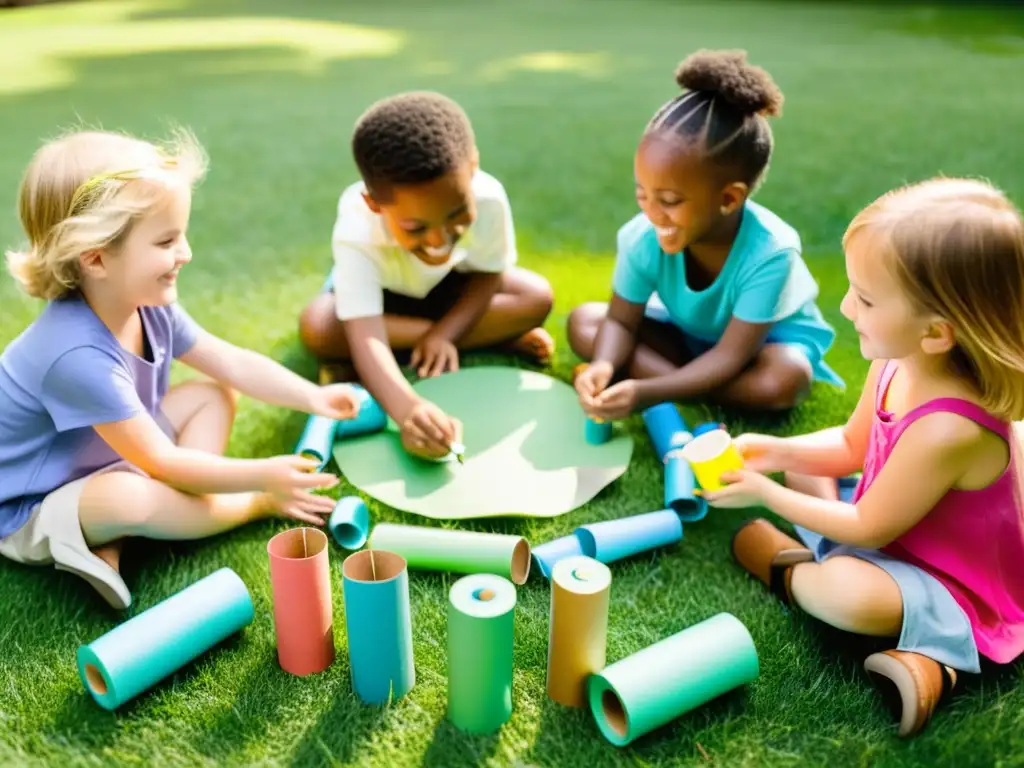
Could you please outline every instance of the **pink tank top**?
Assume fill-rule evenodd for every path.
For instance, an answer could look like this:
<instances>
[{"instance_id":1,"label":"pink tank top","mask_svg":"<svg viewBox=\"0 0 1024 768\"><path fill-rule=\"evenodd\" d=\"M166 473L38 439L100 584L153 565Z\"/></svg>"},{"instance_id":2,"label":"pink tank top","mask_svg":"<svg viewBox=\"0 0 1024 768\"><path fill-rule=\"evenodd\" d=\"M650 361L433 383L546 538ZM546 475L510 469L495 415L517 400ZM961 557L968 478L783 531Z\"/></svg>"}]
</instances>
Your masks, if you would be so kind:
<instances>
[{"instance_id":1,"label":"pink tank top","mask_svg":"<svg viewBox=\"0 0 1024 768\"><path fill-rule=\"evenodd\" d=\"M984 489L973 491L950 490L918 524L882 549L886 554L919 567L940 581L964 610L971 623L979 653L993 661L1008 664L1024 651L1024 521L1014 499L1014 462L997 480ZM1000 421L975 404L961 399L941 398L925 403L898 419L884 409L885 396L897 367L892 361L883 368L876 395L875 413L862 478L853 497L857 501L881 470L902 433L918 419L933 412L954 412L996 433L1005 440L1015 439L1009 423Z\"/></svg>"}]
</instances>

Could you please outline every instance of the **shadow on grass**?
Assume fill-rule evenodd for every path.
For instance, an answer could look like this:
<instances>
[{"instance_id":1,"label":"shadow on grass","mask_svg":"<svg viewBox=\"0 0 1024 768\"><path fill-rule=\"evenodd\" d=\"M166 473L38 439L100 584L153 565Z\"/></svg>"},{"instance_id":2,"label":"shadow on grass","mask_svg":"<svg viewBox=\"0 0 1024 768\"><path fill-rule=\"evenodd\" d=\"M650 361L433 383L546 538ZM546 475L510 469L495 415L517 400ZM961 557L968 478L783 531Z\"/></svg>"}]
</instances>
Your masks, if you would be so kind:
<instances>
[{"instance_id":1,"label":"shadow on grass","mask_svg":"<svg viewBox=\"0 0 1024 768\"><path fill-rule=\"evenodd\" d=\"M498 745L501 733L500 729L492 734L472 735L464 733L454 726L445 716L435 726L432 738L421 764L425 768L452 768L456 766L477 766L485 764L488 758L493 755Z\"/></svg>"}]
</instances>

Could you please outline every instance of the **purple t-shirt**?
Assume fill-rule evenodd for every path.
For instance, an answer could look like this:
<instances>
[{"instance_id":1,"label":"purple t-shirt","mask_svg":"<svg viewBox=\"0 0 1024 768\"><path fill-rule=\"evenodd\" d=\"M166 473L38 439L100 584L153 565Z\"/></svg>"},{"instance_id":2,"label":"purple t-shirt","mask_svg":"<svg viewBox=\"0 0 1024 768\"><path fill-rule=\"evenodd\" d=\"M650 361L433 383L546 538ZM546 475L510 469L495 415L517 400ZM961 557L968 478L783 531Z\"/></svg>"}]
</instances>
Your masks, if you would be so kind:
<instances>
[{"instance_id":1,"label":"purple t-shirt","mask_svg":"<svg viewBox=\"0 0 1024 768\"><path fill-rule=\"evenodd\" d=\"M72 297L49 303L34 322L0 354L0 539L8 536L27 522L34 506L53 490L122 459L97 434L92 425L125 420L146 410L168 431L169 426L159 407L169 387L171 360L187 352L197 340L198 326L180 306L142 307L140 312L152 363L125 350L83 299Z\"/></svg>"}]
</instances>

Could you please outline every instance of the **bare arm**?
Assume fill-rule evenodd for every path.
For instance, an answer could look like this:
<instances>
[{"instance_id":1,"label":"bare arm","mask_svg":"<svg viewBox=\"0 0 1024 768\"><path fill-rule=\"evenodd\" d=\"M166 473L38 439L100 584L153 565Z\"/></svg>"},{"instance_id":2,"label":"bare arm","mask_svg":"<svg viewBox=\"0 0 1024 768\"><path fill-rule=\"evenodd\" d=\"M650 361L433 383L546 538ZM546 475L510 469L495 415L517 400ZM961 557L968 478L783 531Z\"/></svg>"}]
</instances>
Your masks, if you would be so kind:
<instances>
[{"instance_id":1,"label":"bare arm","mask_svg":"<svg viewBox=\"0 0 1024 768\"><path fill-rule=\"evenodd\" d=\"M402 424L411 410L420 398L405 378L390 347L383 316L377 315L348 320L344 322L350 350L355 367L370 394L398 424Z\"/></svg>"},{"instance_id":2,"label":"bare arm","mask_svg":"<svg viewBox=\"0 0 1024 768\"><path fill-rule=\"evenodd\" d=\"M614 372L626 363L636 347L637 337L644 314L645 305L627 301L613 292L606 316L602 322L595 340L592 364L603 362L608 363Z\"/></svg>"},{"instance_id":3,"label":"bare arm","mask_svg":"<svg viewBox=\"0 0 1024 768\"><path fill-rule=\"evenodd\" d=\"M436 334L455 344L472 329L486 312L502 281L502 273L473 273L469 279L464 293L442 318L433 325L429 333Z\"/></svg>"},{"instance_id":4,"label":"bare arm","mask_svg":"<svg viewBox=\"0 0 1024 768\"><path fill-rule=\"evenodd\" d=\"M197 340L191 349L179 359L183 363L251 398L270 404L308 413L313 412L315 399L319 391L318 387L275 361L257 352L238 347L205 331L200 331Z\"/></svg>"}]
</instances>

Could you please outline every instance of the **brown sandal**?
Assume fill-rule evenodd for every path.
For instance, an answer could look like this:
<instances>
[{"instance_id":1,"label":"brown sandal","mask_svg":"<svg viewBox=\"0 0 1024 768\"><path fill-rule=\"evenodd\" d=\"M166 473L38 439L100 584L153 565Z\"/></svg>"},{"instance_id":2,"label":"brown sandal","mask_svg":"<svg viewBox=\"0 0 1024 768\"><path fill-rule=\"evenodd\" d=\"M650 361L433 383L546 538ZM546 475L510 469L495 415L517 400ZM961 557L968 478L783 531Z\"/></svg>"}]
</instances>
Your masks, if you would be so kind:
<instances>
[{"instance_id":1,"label":"brown sandal","mask_svg":"<svg viewBox=\"0 0 1024 768\"><path fill-rule=\"evenodd\" d=\"M956 672L932 659L917 653L894 650L871 654L864 662L864 667L881 692L885 703L899 721L899 737L914 736L926 727L938 706L948 698L956 685Z\"/></svg>"},{"instance_id":2,"label":"brown sandal","mask_svg":"<svg viewBox=\"0 0 1024 768\"><path fill-rule=\"evenodd\" d=\"M745 570L766 585L768 589L787 605L791 603L790 584L793 565L814 560L811 550L781 531L766 519L760 518L744 524L735 534L732 541L732 550L734 558Z\"/></svg>"}]
</instances>

